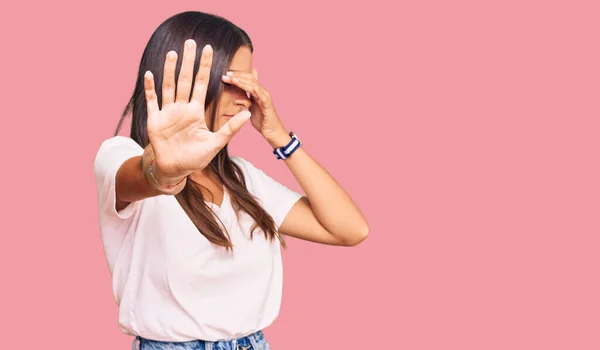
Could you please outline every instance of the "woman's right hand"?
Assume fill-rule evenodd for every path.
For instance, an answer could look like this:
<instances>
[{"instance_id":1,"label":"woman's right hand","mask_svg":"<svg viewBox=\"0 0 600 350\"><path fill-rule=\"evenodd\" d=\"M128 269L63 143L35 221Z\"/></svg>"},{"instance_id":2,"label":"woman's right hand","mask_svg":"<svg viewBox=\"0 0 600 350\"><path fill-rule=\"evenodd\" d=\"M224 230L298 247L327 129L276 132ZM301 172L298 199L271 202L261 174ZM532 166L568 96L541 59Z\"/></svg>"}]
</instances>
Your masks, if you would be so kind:
<instances>
[{"instance_id":1,"label":"woman's right hand","mask_svg":"<svg viewBox=\"0 0 600 350\"><path fill-rule=\"evenodd\" d=\"M244 110L233 117L217 131L213 133L208 128L205 121L205 101L212 63L213 49L208 45L203 48L199 70L195 78L194 89L190 101L190 93L193 77L194 63L196 56L196 43L192 40L187 40L185 44L182 64L176 88L175 81L175 73L177 61L177 53L173 51L168 52L165 64L162 91L162 108L159 108L154 82L153 74L149 70L144 77L145 93L148 113L147 130L149 139L155 158L155 176L160 183L171 184L197 170L204 169L218 153L222 149L250 118L250 112Z\"/></svg>"}]
</instances>

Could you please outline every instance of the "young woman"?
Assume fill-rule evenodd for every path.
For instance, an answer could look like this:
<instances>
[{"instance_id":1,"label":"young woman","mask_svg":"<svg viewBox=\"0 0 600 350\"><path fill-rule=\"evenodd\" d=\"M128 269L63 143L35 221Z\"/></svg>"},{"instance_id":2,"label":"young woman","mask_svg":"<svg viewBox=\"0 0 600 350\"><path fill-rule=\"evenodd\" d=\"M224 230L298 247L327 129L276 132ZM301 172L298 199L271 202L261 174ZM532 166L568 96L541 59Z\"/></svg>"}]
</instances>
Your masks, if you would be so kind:
<instances>
[{"instance_id":1,"label":"young woman","mask_svg":"<svg viewBox=\"0 0 600 350\"><path fill-rule=\"evenodd\" d=\"M270 349L261 331L277 318L281 301L282 281L281 246L285 246L285 236L328 245L355 246L368 236L368 222L349 195L302 147L298 137L284 127L269 94L259 82L252 64L253 45L244 31L223 18L199 12L185 12L169 18L156 29L144 50L134 92L123 114L116 135L102 142L95 159L99 222L108 265L113 278L114 297L119 307L119 325L122 331L136 337L133 345L144 349ZM247 160L228 155L227 143L248 121L273 149L273 160L284 162L306 194L300 195L277 182ZM124 117L132 113L131 137L116 136Z\"/></svg>"}]
</instances>

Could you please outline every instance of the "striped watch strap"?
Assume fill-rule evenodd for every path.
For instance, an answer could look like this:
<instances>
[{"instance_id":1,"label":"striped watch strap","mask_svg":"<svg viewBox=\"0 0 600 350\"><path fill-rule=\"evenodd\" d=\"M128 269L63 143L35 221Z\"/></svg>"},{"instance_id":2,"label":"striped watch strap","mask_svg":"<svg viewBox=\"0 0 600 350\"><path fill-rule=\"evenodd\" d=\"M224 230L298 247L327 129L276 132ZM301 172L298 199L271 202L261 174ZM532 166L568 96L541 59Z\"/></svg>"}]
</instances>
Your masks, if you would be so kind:
<instances>
[{"instance_id":1,"label":"striped watch strap","mask_svg":"<svg viewBox=\"0 0 600 350\"><path fill-rule=\"evenodd\" d=\"M274 149L273 153L276 155L277 159L285 159L291 156L292 153L302 146L302 143L296 135L292 132L290 132L290 136L292 137L292 140L285 146L278 148Z\"/></svg>"}]
</instances>

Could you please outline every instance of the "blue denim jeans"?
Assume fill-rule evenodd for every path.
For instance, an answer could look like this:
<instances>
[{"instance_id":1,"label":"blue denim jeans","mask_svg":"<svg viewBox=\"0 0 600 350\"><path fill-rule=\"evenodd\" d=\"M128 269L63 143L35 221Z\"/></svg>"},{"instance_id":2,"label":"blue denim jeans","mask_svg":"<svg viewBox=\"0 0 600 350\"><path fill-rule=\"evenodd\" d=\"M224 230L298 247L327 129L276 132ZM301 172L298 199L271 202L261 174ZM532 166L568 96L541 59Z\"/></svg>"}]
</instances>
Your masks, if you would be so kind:
<instances>
[{"instance_id":1,"label":"blue denim jeans","mask_svg":"<svg viewBox=\"0 0 600 350\"><path fill-rule=\"evenodd\" d=\"M208 341L197 340L185 342L168 342L151 340L139 337L136 337L133 343L133 350L137 349L136 345L139 345L139 350L272 350L267 342L262 331L257 332L247 336L233 340L212 342Z\"/></svg>"}]
</instances>

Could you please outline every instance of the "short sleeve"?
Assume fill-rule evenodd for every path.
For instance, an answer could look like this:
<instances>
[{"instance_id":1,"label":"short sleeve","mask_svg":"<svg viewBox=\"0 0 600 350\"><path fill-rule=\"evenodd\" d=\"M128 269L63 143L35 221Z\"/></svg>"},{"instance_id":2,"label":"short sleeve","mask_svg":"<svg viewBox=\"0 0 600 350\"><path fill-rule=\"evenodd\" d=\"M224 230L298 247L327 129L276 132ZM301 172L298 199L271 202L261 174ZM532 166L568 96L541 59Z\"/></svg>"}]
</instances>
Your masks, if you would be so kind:
<instances>
[{"instance_id":1,"label":"short sleeve","mask_svg":"<svg viewBox=\"0 0 600 350\"><path fill-rule=\"evenodd\" d=\"M130 204L125 208L119 211L116 210L116 192L115 185L117 172L123 163L127 160L133 157L142 155L144 150L133 139L121 136L116 136L104 141L101 145L97 153L94 163L94 169L98 199L98 210L101 219L113 218L126 219L132 215L139 204L136 202Z\"/></svg>"},{"instance_id":2,"label":"short sleeve","mask_svg":"<svg viewBox=\"0 0 600 350\"><path fill-rule=\"evenodd\" d=\"M263 207L273 219L277 227L279 227L291 209L297 201L303 197L303 195L294 191L266 174L266 173L249 162L240 157L231 157L232 160L241 167L247 177L247 184L251 193L257 196Z\"/></svg>"}]
</instances>

